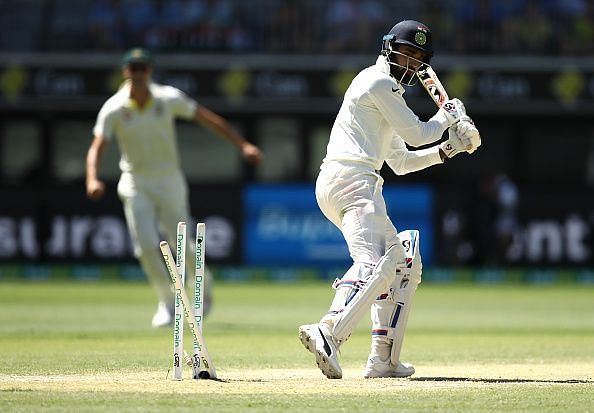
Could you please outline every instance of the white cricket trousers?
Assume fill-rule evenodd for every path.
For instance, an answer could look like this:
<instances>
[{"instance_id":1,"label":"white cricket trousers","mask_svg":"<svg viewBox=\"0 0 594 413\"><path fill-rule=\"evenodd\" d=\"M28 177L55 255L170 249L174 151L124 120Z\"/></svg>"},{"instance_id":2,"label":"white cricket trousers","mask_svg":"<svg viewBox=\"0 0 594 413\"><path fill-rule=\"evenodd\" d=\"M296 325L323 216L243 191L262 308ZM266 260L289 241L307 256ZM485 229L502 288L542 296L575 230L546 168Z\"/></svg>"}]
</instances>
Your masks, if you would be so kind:
<instances>
[{"instance_id":1,"label":"white cricket trousers","mask_svg":"<svg viewBox=\"0 0 594 413\"><path fill-rule=\"evenodd\" d=\"M123 205L124 212L134 249L134 252L150 282L156 290L159 301L172 306L174 298L170 280L166 272L159 249L160 235L160 230L172 247L176 245L176 234L177 222L183 220L188 222L189 216L188 186L180 170L166 174L144 175L125 173L121 175L118 185L118 194ZM188 242L188 257L194 256Z\"/></svg>"},{"instance_id":2,"label":"white cricket trousers","mask_svg":"<svg viewBox=\"0 0 594 413\"><path fill-rule=\"evenodd\" d=\"M355 264L374 265L385 253L387 247L399 242L396 229L388 217L385 202L382 194L383 178L369 166L355 162L331 161L323 165L317 179L316 186L316 198L319 206L324 215L341 230L347 244L351 258Z\"/></svg>"}]
</instances>

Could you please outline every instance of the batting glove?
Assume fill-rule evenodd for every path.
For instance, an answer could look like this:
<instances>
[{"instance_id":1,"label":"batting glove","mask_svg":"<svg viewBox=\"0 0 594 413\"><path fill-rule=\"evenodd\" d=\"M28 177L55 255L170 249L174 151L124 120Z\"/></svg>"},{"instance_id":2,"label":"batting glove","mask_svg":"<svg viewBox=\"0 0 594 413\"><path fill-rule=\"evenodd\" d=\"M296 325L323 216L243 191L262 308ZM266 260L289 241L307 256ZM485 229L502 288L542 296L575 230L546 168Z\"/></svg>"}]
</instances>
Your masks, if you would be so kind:
<instances>
[{"instance_id":1,"label":"batting glove","mask_svg":"<svg viewBox=\"0 0 594 413\"><path fill-rule=\"evenodd\" d=\"M460 153L466 151L466 144L462 140L454 127L448 130L449 137L446 141L442 142L439 146L440 150L447 158L451 158Z\"/></svg>"},{"instance_id":2,"label":"batting glove","mask_svg":"<svg viewBox=\"0 0 594 413\"><path fill-rule=\"evenodd\" d=\"M446 101L438 111L446 120L449 127L457 123L461 120L463 116L466 116L466 110L464 104L459 99L455 98Z\"/></svg>"},{"instance_id":3,"label":"batting glove","mask_svg":"<svg viewBox=\"0 0 594 413\"><path fill-rule=\"evenodd\" d=\"M456 132L462 141L465 146L468 153L473 153L481 144L481 139L480 134L474 123L470 117L466 115L463 115L460 120L454 127Z\"/></svg>"}]
</instances>

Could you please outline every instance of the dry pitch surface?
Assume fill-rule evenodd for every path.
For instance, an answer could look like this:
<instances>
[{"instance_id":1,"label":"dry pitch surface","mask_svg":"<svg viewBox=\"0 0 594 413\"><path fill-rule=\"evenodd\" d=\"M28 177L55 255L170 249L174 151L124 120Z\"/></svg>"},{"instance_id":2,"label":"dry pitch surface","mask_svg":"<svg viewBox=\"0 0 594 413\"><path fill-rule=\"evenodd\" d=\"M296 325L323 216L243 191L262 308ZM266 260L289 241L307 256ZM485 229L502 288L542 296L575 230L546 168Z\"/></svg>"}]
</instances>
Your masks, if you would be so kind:
<instances>
[{"instance_id":1,"label":"dry pitch surface","mask_svg":"<svg viewBox=\"0 0 594 413\"><path fill-rule=\"evenodd\" d=\"M231 369L218 371L219 380L204 380L196 381L188 379L180 382L170 380L167 372L108 374L31 376L0 375L0 390L67 392L107 392L221 394L292 394L313 395L334 394L338 391L353 394L385 394L387 389L392 390L431 391L449 389L492 387L506 385L538 386L583 384L591 387L594 393L594 364L581 363L572 365L565 364L559 365L518 364L469 366L442 366L420 367L411 379L363 379L358 370L347 370L342 380L328 380L316 369L298 369L284 370L276 369L241 371Z\"/></svg>"}]
</instances>

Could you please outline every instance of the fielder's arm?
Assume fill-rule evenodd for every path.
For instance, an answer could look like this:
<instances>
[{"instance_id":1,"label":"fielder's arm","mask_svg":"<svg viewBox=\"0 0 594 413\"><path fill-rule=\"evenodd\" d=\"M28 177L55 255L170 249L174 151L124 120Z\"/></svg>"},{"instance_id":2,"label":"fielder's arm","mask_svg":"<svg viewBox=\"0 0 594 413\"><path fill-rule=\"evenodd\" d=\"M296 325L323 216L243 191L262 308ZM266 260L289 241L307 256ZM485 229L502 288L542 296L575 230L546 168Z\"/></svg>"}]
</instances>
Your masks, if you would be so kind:
<instances>
[{"instance_id":1,"label":"fielder's arm","mask_svg":"<svg viewBox=\"0 0 594 413\"><path fill-rule=\"evenodd\" d=\"M242 136L234 130L228 122L220 116L203 106L199 105L195 110L194 121L201 124L212 131L219 136L229 141L240 149L244 158L251 164L256 165L260 163L263 155L259 148L249 142Z\"/></svg>"},{"instance_id":2,"label":"fielder's arm","mask_svg":"<svg viewBox=\"0 0 594 413\"><path fill-rule=\"evenodd\" d=\"M105 194L105 185L98 177L99 167L107 142L102 136L95 136L89 148L86 159L86 193L88 198L93 199L99 199Z\"/></svg>"}]
</instances>

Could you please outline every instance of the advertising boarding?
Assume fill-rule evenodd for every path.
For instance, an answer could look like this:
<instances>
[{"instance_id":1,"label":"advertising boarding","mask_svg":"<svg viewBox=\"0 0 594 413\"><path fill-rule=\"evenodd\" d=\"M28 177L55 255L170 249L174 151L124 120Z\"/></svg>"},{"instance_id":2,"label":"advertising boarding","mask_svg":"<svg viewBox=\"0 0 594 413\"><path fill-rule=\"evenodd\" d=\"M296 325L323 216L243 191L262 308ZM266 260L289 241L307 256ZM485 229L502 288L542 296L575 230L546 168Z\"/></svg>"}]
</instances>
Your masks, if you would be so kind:
<instances>
[{"instance_id":1,"label":"advertising boarding","mask_svg":"<svg viewBox=\"0 0 594 413\"><path fill-rule=\"evenodd\" d=\"M244 262L253 265L331 266L347 266L351 261L347 247L340 231L320 211L315 198L315 190L313 184L296 184L294 185L253 185L246 188L244 196L244 209L245 213L243 234ZM433 260L433 228L432 224L433 204L433 193L429 186L384 186L383 192L389 215L398 230L417 229L421 232L421 251L424 263L429 265Z\"/></svg>"}]
</instances>

